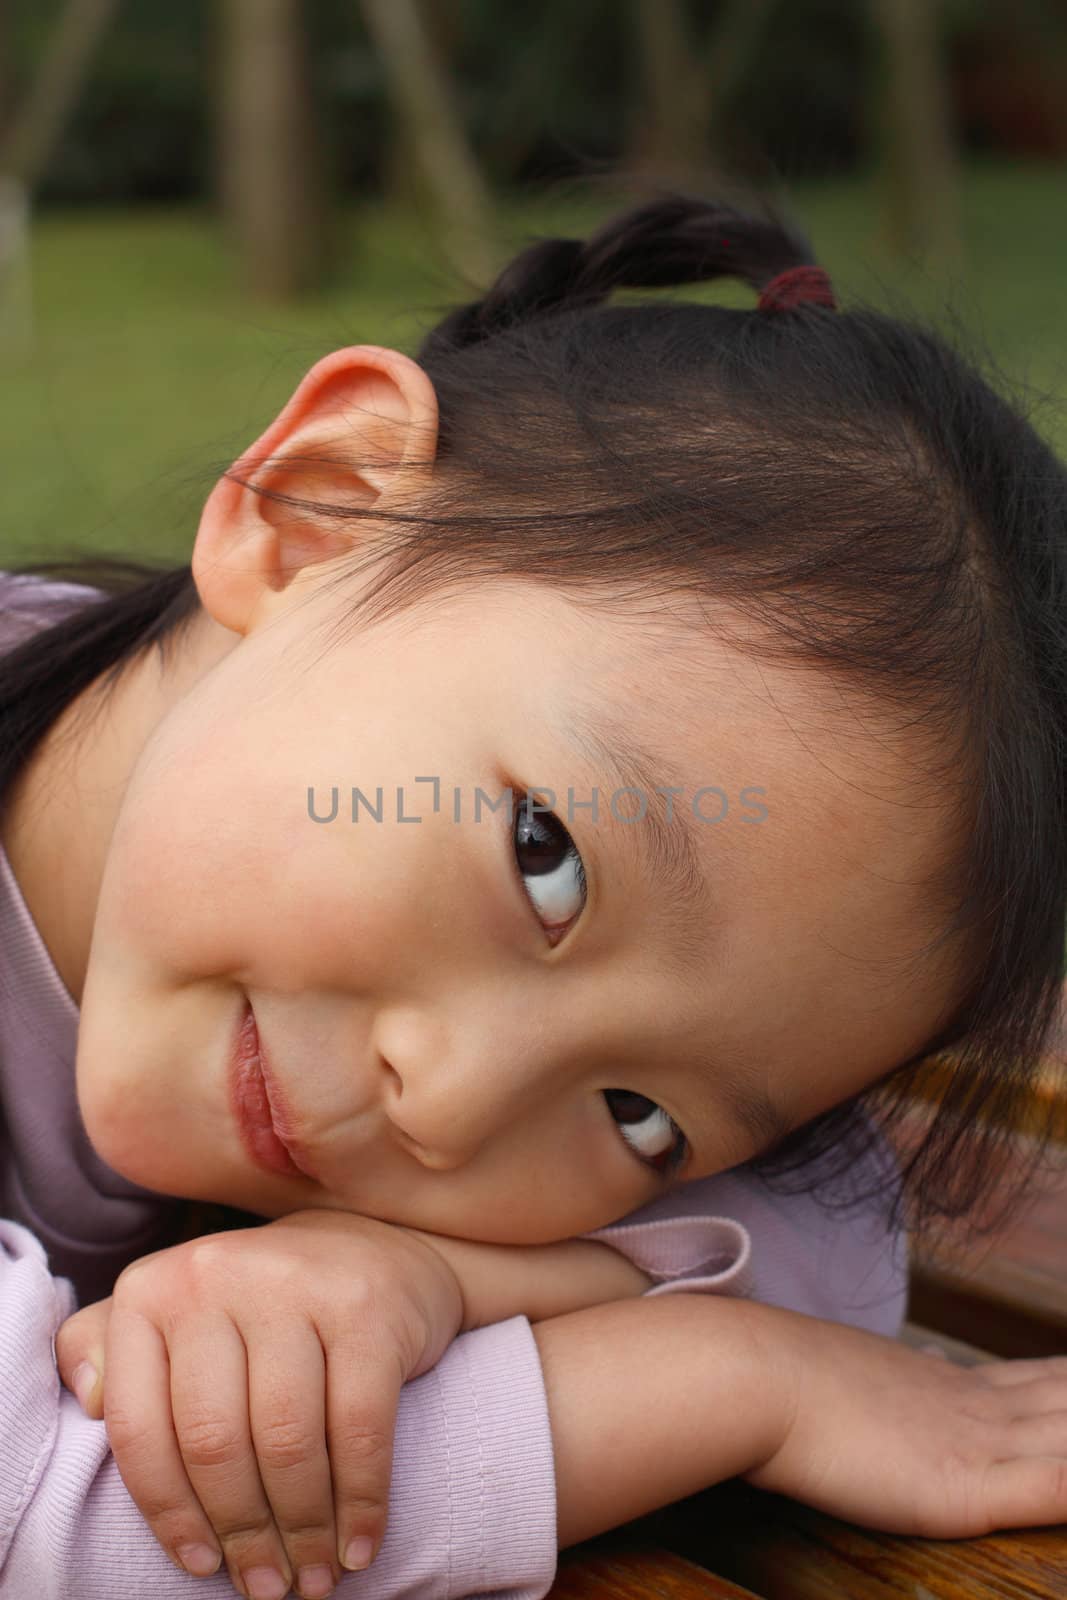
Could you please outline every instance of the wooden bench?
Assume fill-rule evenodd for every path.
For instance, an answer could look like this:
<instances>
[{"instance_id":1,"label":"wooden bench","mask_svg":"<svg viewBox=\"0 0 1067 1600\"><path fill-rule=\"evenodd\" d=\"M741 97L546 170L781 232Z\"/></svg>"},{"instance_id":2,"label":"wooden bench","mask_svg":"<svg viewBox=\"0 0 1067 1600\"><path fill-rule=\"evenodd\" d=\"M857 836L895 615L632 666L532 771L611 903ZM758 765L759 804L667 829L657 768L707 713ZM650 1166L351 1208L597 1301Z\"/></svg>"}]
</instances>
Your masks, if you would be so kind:
<instances>
[{"instance_id":1,"label":"wooden bench","mask_svg":"<svg viewBox=\"0 0 1067 1600\"><path fill-rule=\"evenodd\" d=\"M1024 1213L1008 1226L966 1246L956 1240L956 1231L946 1226L935 1246L912 1251L908 1319L958 1339L972 1342L1001 1357L1047 1356L1067 1353L1067 1149L1058 1151L1056 1166L1042 1176Z\"/></svg>"},{"instance_id":2,"label":"wooden bench","mask_svg":"<svg viewBox=\"0 0 1067 1600\"><path fill-rule=\"evenodd\" d=\"M1067 1600L1067 1525L1005 1531L970 1540L927 1540L866 1530L732 1479L561 1553L550 1600L689 1600L689 1596L756 1596L763 1600L1028 1600ZM1053 1151L1027 1208L1006 1228L968 1246L960 1244L957 1229L940 1229L932 1246L912 1251L908 1319L901 1336L912 1345L936 1341L952 1360L965 1364L989 1359L1067 1353L1067 1144ZM905 1141L922 1127L923 1112L919 1108Z\"/></svg>"}]
</instances>

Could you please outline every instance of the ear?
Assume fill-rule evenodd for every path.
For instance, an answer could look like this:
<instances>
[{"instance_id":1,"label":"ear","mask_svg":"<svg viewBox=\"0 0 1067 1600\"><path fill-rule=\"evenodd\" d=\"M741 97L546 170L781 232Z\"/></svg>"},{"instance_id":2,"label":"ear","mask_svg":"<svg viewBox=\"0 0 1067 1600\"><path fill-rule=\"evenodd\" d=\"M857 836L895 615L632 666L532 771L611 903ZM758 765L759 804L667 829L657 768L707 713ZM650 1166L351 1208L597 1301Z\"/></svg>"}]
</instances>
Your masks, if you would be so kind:
<instances>
[{"instance_id":1,"label":"ear","mask_svg":"<svg viewBox=\"0 0 1067 1600\"><path fill-rule=\"evenodd\" d=\"M336 350L313 365L275 421L219 480L204 506L192 557L193 576L204 608L222 625L243 635L257 616L299 576L381 534L381 525L363 516L340 522L290 502L305 499L320 505L390 511L412 506L429 479L437 447L438 409L432 382L414 361L397 351L364 344Z\"/></svg>"}]
</instances>

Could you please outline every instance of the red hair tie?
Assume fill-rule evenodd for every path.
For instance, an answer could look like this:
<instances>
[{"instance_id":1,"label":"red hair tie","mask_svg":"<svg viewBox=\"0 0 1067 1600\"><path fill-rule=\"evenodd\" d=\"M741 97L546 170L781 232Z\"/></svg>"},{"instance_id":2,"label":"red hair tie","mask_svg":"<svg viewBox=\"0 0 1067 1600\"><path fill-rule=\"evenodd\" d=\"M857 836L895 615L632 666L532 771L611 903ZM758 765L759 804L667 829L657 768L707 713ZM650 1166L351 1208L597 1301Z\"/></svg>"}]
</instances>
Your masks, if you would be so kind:
<instances>
[{"instance_id":1,"label":"red hair tie","mask_svg":"<svg viewBox=\"0 0 1067 1600\"><path fill-rule=\"evenodd\" d=\"M828 274L822 267L815 265L800 265L784 270L765 285L759 297L758 309L767 313L791 309L803 303L812 303L838 309Z\"/></svg>"}]
</instances>

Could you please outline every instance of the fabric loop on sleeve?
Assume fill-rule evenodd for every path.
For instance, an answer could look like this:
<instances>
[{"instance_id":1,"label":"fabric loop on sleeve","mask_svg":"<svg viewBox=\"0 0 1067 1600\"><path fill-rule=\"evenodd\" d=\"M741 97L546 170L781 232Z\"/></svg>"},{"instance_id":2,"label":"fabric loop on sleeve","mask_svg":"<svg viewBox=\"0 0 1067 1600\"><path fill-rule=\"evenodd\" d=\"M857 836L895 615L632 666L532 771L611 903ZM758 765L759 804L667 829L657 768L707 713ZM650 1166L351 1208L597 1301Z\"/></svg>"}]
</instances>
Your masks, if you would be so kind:
<instances>
[{"instance_id":1,"label":"fabric loop on sleeve","mask_svg":"<svg viewBox=\"0 0 1067 1600\"><path fill-rule=\"evenodd\" d=\"M753 1293L751 1236L743 1224L729 1217L696 1215L631 1223L615 1223L582 1235L584 1239L597 1240L616 1248L657 1282L642 1297L671 1292L711 1292L743 1296Z\"/></svg>"}]
</instances>

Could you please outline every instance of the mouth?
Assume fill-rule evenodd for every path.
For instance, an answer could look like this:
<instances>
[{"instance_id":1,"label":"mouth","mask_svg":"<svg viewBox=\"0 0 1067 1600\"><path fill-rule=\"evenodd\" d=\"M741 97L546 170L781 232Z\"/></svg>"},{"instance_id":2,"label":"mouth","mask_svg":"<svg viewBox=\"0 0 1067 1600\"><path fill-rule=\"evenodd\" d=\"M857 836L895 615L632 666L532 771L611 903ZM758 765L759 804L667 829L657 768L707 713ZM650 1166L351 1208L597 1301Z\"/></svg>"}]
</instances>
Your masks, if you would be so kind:
<instances>
[{"instance_id":1,"label":"mouth","mask_svg":"<svg viewBox=\"0 0 1067 1600\"><path fill-rule=\"evenodd\" d=\"M231 1052L229 1083L231 1108L243 1144L251 1159L263 1169L272 1173L317 1180L293 1132L292 1111L265 1058L250 1002L246 998Z\"/></svg>"}]
</instances>

